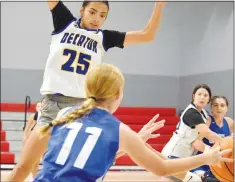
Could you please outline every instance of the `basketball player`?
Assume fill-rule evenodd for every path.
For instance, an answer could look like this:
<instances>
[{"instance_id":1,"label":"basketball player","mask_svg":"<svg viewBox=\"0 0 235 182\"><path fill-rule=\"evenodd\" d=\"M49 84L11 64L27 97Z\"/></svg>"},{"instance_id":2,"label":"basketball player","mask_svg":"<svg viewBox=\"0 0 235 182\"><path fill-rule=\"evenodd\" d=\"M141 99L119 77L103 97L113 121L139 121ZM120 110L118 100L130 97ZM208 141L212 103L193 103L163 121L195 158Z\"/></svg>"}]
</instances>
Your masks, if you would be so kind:
<instances>
[{"instance_id":1,"label":"basketball player","mask_svg":"<svg viewBox=\"0 0 235 182\"><path fill-rule=\"evenodd\" d=\"M153 13L148 23L144 29L139 31L123 32L108 30L100 30L108 15L109 9L109 1L100 1L96 2L90 1L84 1L80 10L80 18L75 18L63 3L62 1L58 1L47 1L52 14L54 29L52 33L52 39L50 47L50 53L47 62L44 74L43 83L41 87L41 94L46 97L45 103L42 107L42 113L38 120L39 124L48 123L55 118L59 110L69 106L73 106L84 101L85 96L84 83L85 76L90 68L97 66L101 63L104 53L111 48L116 47L122 48L125 46L149 42L153 40L159 26L162 12L164 6L164 2L155 3Z\"/></svg>"},{"instance_id":2,"label":"basketball player","mask_svg":"<svg viewBox=\"0 0 235 182\"><path fill-rule=\"evenodd\" d=\"M230 118L226 116L228 109L228 100L226 97L222 96L213 96L211 100L211 111L212 115L208 118L207 125L208 125L210 130L216 133L222 137L230 136L233 132L234 125L234 121ZM200 167L193 170L191 171L201 176L203 176L204 181L218 181L211 172L209 166L205 165ZM205 138L203 138L203 142L207 145L212 147L214 143ZM204 150L204 144L197 149L199 150L198 154L202 153Z\"/></svg>"},{"instance_id":3,"label":"basketball player","mask_svg":"<svg viewBox=\"0 0 235 182\"><path fill-rule=\"evenodd\" d=\"M84 80L88 70L100 64L102 60L104 53L111 48L116 47L122 48L125 46L149 42L153 40L160 24L161 16L165 2L155 2L154 9L152 15L148 23L144 29L139 31L123 32L108 30L100 30L108 15L109 9L109 1L100 1L96 2L90 1L84 1L80 10L80 18L75 18L63 3L62 1L54 1L47 1L52 14L54 29L52 33L52 40L50 46L50 53L48 57L44 73L43 82L40 91L45 98L45 102L42 106L41 113L37 121L40 125L49 123L54 119L55 119L59 111L64 108L77 105L85 100ZM36 135L30 135L30 137L35 137L34 140L36 144L39 140Z\"/></svg>"},{"instance_id":4,"label":"basketball player","mask_svg":"<svg viewBox=\"0 0 235 182\"><path fill-rule=\"evenodd\" d=\"M40 101L36 103L36 112L30 115L30 116L27 123L26 122L25 130L24 128L23 141L22 139L23 144L24 144L26 140L29 136L31 132L35 126L38 118L38 113L41 109L41 103L42 105L41 101Z\"/></svg>"},{"instance_id":5,"label":"basketball player","mask_svg":"<svg viewBox=\"0 0 235 182\"><path fill-rule=\"evenodd\" d=\"M211 90L208 86L204 84L200 84L195 87L192 94L192 102L183 112L180 118L180 121L177 126L176 130L168 143L163 147L162 154L169 158L183 158L188 157L194 155L195 150L193 145L195 141L199 138L206 138L213 142L218 141L221 137L214 132L210 130L206 124L208 117L208 115L204 108L209 102L211 97ZM201 178L197 175L190 172L179 174L175 177L183 181L201 181Z\"/></svg>"},{"instance_id":6,"label":"basketball player","mask_svg":"<svg viewBox=\"0 0 235 182\"><path fill-rule=\"evenodd\" d=\"M82 106L69 108L58 114L58 118L49 124L42 126L41 130L42 138L38 144L31 143L30 138L27 143L19 162L14 169L9 178L10 181L22 181L28 176L33 164L45 153L40 146L49 141L47 152L44 154L43 167L37 175L33 182L42 182L46 181L55 182L59 181L64 182L74 181L79 182L93 182L101 180L112 165L118 150L120 149L126 152L135 163L154 173L159 176L163 176L187 170L205 164L216 164L221 161L232 161L232 159L227 159L222 157L225 153L229 153L233 150L229 149L219 152L220 148L208 150L208 152L188 158L171 160L164 160L146 146L142 139L132 130L126 125L122 123L112 115L119 106L123 96L124 82L124 78L120 71L114 66L107 64L102 64L88 71L85 87L87 99Z\"/></svg>"},{"instance_id":7,"label":"basketball player","mask_svg":"<svg viewBox=\"0 0 235 182\"><path fill-rule=\"evenodd\" d=\"M35 128L38 117L39 113L40 115L41 106L43 103L43 98L41 101L37 102L36 107L36 112L30 115L29 119L26 125L23 136L23 142L22 140L23 145L23 147L25 143L31 133L34 128ZM38 171L39 167L39 162L35 164L32 169L32 176L35 177Z\"/></svg>"}]
</instances>

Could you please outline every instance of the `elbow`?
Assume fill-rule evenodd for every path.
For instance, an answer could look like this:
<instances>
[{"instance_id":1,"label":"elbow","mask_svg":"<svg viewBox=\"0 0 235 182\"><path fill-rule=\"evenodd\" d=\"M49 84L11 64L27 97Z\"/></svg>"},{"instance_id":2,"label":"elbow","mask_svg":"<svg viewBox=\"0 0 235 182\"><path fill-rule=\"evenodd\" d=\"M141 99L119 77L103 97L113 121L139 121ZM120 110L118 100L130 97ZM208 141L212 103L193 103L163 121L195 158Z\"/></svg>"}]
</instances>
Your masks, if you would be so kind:
<instances>
[{"instance_id":1,"label":"elbow","mask_svg":"<svg viewBox=\"0 0 235 182\"><path fill-rule=\"evenodd\" d=\"M156 175L160 177L168 176L169 175L169 171L168 173L167 170L162 169L158 169L158 171L156 171Z\"/></svg>"},{"instance_id":2,"label":"elbow","mask_svg":"<svg viewBox=\"0 0 235 182\"><path fill-rule=\"evenodd\" d=\"M158 176L160 177L164 177L169 175L168 174L167 171L163 171L159 172Z\"/></svg>"},{"instance_id":3,"label":"elbow","mask_svg":"<svg viewBox=\"0 0 235 182\"><path fill-rule=\"evenodd\" d=\"M144 41L143 39L143 42L149 43L153 41L155 37L153 33L152 35L151 32L144 30L142 33Z\"/></svg>"},{"instance_id":4,"label":"elbow","mask_svg":"<svg viewBox=\"0 0 235 182\"><path fill-rule=\"evenodd\" d=\"M146 35L145 40L146 43L150 43L153 42L154 38L154 36L150 35Z\"/></svg>"},{"instance_id":5,"label":"elbow","mask_svg":"<svg viewBox=\"0 0 235 182\"><path fill-rule=\"evenodd\" d=\"M155 37L151 37L151 36L147 38L146 41L148 43L149 43L153 42L154 38Z\"/></svg>"},{"instance_id":6,"label":"elbow","mask_svg":"<svg viewBox=\"0 0 235 182\"><path fill-rule=\"evenodd\" d=\"M156 168L155 174L160 177L163 177L169 175L169 173L167 169L166 165L162 164L164 165L157 165L160 167Z\"/></svg>"}]
</instances>

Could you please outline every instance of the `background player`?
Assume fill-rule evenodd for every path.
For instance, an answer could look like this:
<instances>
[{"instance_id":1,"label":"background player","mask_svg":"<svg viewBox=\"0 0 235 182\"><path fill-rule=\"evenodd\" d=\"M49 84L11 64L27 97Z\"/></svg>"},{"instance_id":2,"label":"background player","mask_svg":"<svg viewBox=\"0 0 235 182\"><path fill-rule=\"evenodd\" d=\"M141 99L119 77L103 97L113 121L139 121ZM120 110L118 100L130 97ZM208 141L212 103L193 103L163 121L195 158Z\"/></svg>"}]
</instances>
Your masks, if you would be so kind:
<instances>
[{"instance_id":1,"label":"background player","mask_svg":"<svg viewBox=\"0 0 235 182\"><path fill-rule=\"evenodd\" d=\"M40 114L41 106L43 103L44 102L43 99L41 101L37 102L36 107L36 112L30 115L30 116L27 123L26 124L26 125L23 136L23 137L22 141L23 147L24 145L32 131L35 127L37 122L38 117ZM32 169L32 176L35 177L38 171L39 167L39 163L36 163Z\"/></svg>"},{"instance_id":2,"label":"background player","mask_svg":"<svg viewBox=\"0 0 235 182\"><path fill-rule=\"evenodd\" d=\"M209 102L212 94L209 85L201 84L196 86L193 90L192 97L192 103L185 109L181 115L179 124L177 126L176 130L168 143L163 147L162 154L171 159L174 158L183 158L188 157L194 155L195 149L193 146L194 142L199 138L206 138L213 142L217 142L221 137L214 132L210 130L206 124L208 117L208 113L203 109ZM184 173L177 175L177 178L184 181L201 181L201 178L191 172L187 172L187 174Z\"/></svg>"},{"instance_id":3,"label":"background player","mask_svg":"<svg viewBox=\"0 0 235 182\"><path fill-rule=\"evenodd\" d=\"M191 169L191 168L205 164L216 164L221 161L232 161L232 159L226 159L221 156L232 151L230 148L221 152L219 148L210 150L206 153L189 158L170 160L164 160L158 155L148 148L138 135L126 125L122 123L112 115L119 106L123 97L124 78L120 71L114 66L106 64L102 64L89 71L86 82L86 91L87 99L82 106L69 108L67 111L47 125L42 126L41 133L45 135L41 139L40 143L44 143L49 141L48 149L44 156L43 167L33 181L59 181L96 181L103 178L105 174L112 165L118 150L125 151L132 159L135 163L156 174L156 175L163 176ZM10 177L10 181L22 181L27 177L33 165L44 153L40 145L33 144L30 140L27 142L19 162L14 169ZM52 126L55 127L49 132Z\"/></svg>"},{"instance_id":4,"label":"background player","mask_svg":"<svg viewBox=\"0 0 235 182\"><path fill-rule=\"evenodd\" d=\"M24 131L24 132L22 141L23 145L29 136L31 132L35 126L37 121L39 112L41 109L41 107L42 101L40 101L36 103L36 112L30 115L30 116L27 123L26 124Z\"/></svg>"},{"instance_id":5,"label":"background player","mask_svg":"<svg viewBox=\"0 0 235 182\"><path fill-rule=\"evenodd\" d=\"M210 115L206 124L208 125L210 130L216 133L220 136L223 137L230 136L233 132L234 125L234 121L230 118L225 116L228 110L228 103L229 105L228 99L224 96L213 96L211 99L211 111L212 115ZM212 174L208 165L205 165L193 170L192 171L200 176L203 176L204 180L210 181L220 181L215 179L214 175ZM205 149L205 145L201 145L197 146L196 147L194 143L194 147L195 147L199 150L198 154L202 153ZM203 142L208 146L213 146L214 142L212 142L205 138L203 138Z\"/></svg>"}]
</instances>

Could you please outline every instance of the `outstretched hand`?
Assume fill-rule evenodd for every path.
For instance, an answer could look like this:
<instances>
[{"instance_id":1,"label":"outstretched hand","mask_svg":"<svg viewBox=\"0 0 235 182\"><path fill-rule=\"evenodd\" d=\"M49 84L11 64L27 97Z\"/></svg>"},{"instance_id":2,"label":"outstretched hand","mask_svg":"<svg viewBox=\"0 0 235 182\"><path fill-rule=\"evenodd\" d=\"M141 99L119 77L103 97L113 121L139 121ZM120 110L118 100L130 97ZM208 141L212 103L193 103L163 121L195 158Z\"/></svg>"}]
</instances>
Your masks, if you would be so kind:
<instances>
[{"instance_id":1,"label":"outstretched hand","mask_svg":"<svg viewBox=\"0 0 235 182\"><path fill-rule=\"evenodd\" d=\"M160 134L153 134L153 132L163 127L165 122L165 120L162 120L158 122L154 122L159 118L159 114L156 115L146 124L144 126L138 133L139 135L143 140L145 143L148 139L152 138L156 138L160 136Z\"/></svg>"}]
</instances>

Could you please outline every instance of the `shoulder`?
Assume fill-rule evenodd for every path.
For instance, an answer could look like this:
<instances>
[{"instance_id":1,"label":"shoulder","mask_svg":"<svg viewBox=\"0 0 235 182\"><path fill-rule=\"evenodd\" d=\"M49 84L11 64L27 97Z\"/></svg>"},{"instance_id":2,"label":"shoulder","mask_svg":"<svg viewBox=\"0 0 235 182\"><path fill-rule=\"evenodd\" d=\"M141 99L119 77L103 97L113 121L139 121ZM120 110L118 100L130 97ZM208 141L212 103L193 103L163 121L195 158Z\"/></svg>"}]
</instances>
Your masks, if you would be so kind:
<instances>
[{"instance_id":1,"label":"shoulder","mask_svg":"<svg viewBox=\"0 0 235 182\"><path fill-rule=\"evenodd\" d=\"M230 126L234 124L234 120L233 119L229 117L227 117L223 118L226 120L229 125Z\"/></svg>"},{"instance_id":2,"label":"shoulder","mask_svg":"<svg viewBox=\"0 0 235 182\"><path fill-rule=\"evenodd\" d=\"M212 121L213 116L211 115L209 115L209 117L207 119L206 125L209 127Z\"/></svg>"},{"instance_id":3,"label":"shoulder","mask_svg":"<svg viewBox=\"0 0 235 182\"><path fill-rule=\"evenodd\" d=\"M189 108L185 113L182 119L184 123L192 128L193 128L197 125L201 124L205 124L206 122L203 118L201 114L200 115L199 111L194 108Z\"/></svg>"},{"instance_id":4,"label":"shoulder","mask_svg":"<svg viewBox=\"0 0 235 182\"><path fill-rule=\"evenodd\" d=\"M134 132L129 126L123 123L120 123L120 129L121 137L125 137L124 138L129 136L132 132Z\"/></svg>"},{"instance_id":5,"label":"shoulder","mask_svg":"<svg viewBox=\"0 0 235 182\"><path fill-rule=\"evenodd\" d=\"M108 121L107 122L112 124L119 125L121 124L119 123L123 123L121 121L112 114L108 112L104 111L106 112L104 112L101 110L102 113Z\"/></svg>"},{"instance_id":6,"label":"shoulder","mask_svg":"<svg viewBox=\"0 0 235 182\"><path fill-rule=\"evenodd\" d=\"M190 108L188 109L187 110L184 115L184 117L192 117L196 116L196 117L200 116L201 117L200 113L198 112L199 111L194 108Z\"/></svg>"}]
</instances>

